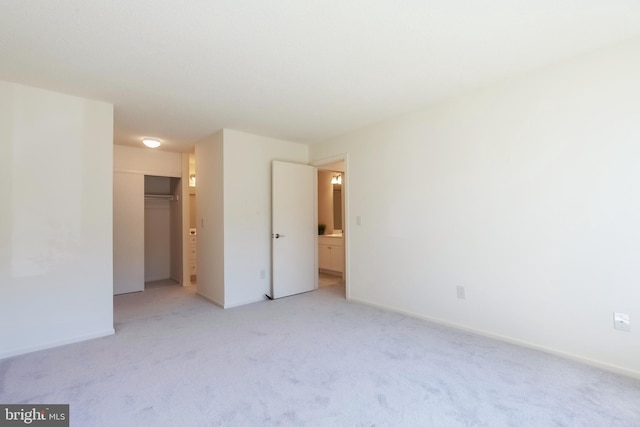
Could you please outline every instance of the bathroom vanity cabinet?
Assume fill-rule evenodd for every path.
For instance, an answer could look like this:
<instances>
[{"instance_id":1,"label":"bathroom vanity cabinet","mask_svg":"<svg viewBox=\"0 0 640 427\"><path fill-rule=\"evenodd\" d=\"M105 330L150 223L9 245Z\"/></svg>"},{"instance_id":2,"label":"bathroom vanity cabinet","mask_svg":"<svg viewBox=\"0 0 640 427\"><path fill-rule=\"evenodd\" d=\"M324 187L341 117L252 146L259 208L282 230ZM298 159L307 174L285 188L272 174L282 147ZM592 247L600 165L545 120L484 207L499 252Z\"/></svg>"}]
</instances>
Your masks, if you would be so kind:
<instances>
[{"instance_id":1,"label":"bathroom vanity cabinet","mask_svg":"<svg viewBox=\"0 0 640 427\"><path fill-rule=\"evenodd\" d=\"M326 270L339 273L344 273L344 260L345 256L344 245L344 240L342 236L333 236L330 235L326 236L318 236L319 248L319 256L318 254L319 268L322 270Z\"/></svg>"}]
</instances>

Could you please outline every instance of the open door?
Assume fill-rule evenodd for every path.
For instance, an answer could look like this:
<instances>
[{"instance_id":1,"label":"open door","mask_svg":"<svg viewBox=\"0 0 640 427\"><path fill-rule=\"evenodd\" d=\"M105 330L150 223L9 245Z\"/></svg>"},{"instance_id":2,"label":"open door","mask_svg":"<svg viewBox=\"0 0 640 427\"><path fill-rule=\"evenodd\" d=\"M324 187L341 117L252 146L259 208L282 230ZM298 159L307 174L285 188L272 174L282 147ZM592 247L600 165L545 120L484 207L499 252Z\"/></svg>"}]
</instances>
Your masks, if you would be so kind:
<instances>
[{"instance_id":1,"label":"open door","mask_svg":"<svg viewBox=\"0 0 640 427\"><path fill-rule=\"evenodd\" d=\"M272 161L272 298L279 298L300 293L311 291L317 288L316 244L317 234L317 226L316 221L317 211L315 190L317 173L315 167L278 161Z\"/></svg>"}]
</instances>

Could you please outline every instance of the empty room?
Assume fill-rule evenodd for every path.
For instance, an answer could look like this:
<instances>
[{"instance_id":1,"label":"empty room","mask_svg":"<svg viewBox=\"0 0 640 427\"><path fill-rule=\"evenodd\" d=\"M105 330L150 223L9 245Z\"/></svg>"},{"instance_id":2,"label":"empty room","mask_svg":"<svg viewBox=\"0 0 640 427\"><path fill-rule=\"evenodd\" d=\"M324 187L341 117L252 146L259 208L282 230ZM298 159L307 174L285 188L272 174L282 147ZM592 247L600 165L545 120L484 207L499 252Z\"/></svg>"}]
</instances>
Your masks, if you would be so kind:
<instances>
[{"instance_id":1,"label":"empty room","mask_svg":"<svg viewBox=\"0 0 640 427\"><path fill-rule=\"evenodd\" d=\"M640 2L627 0L507 1L274 1L28 1L0 2L0 370L0 425L143 426L640 426Z\"/></svg>"}]
</instances>

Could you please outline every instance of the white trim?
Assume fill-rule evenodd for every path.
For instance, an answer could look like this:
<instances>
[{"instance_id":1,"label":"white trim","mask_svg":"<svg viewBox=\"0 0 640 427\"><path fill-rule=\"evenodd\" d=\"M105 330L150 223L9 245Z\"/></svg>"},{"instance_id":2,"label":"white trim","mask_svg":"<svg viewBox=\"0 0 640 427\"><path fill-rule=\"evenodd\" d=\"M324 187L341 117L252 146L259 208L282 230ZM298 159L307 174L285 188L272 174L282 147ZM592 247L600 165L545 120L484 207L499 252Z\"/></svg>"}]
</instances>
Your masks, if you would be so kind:
<instances>
[{"instance_id":1,"label":"white trim","mask_svg":"<svg viewBox=\"0 0 640 427\"><path fill-rule=\"evenodd\" d=\"M345 161L345 174L346 172L346 166L348 155L348 153L341 153L343 154L339 154L324 158L316 160L310 163L310 165L318 167L325 165L336 163L343 161Z\"/></svg>"},{"instance_id":2,"label":"white trim","mask_svg":"<svg viewBox=\"0 0 640 427\"><path fill-rule=\"evenodd\" d=\"M487 331L466 326L436 318L419 314L409 311L371 302L363 299L355 298L348 298L348 302L358 303L420 319L474 334L504 342L554 355L562 358L571 360L621 375L638 379L640 379L640 372L588 358L578 355L524 341L493 333Z\"/></svg>"},{"instance_id":3,"label":"white trim","mask_svg":"<svg viewBox=\"0 0 640 427\"><path fill-rule=\"evenodd\" d=\"M82 335L81 335L61 340L49 342L45 344L19 348L2 353L0 353L0 359L2 359L20 355L33 352L57 347L107 336L114 335L116 331L112 328L101 331Z\"/></svg>"},{"instance_id":4,"label":"white trim","mask_svg":"<svg viewBox=\"0 0 640 427\"><path fill-rule=\"evenodd\" d=\"M224 304L223 308L225 309L237 307L241 306L258 302L264 301L268 299L266 296L263 296L259 298L254 298L247 300L240 301L227 304Z\"/></svg>"}]
</instances>

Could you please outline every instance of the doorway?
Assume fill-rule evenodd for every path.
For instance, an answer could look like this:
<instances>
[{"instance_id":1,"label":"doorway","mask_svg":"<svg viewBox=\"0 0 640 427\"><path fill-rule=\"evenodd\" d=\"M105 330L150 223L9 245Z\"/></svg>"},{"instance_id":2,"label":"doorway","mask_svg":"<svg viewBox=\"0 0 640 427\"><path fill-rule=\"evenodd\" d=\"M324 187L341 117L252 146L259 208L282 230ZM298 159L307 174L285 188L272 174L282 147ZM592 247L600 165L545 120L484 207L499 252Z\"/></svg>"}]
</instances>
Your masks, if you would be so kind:
<instances>
[{"instance_id":1,"label":"doorway","mask_svg":"<svg viewBox=\"0 0 640 427\"><path fill-rule=\"evenodd\" d=\"M347 196L347 175L345 158L341 157L314 163L318 170L317 188L318 202L318 288L331 287L339 290L344 296L348 297L348 274L347 251L348 245Z\"/></svg>"},{"instance_id":2,"label":"doorway","mask_svg":"<svg viewBox=\"0 0 640 427\"><path fill-rule=\"evenodd\" d=\"M188 209L189 213L188 218L188 236L187 251L188 255L185 278L186 281L191 285L197 285L197 216L196 211L197 207L196 188L197 179L196 178L195 154L191 153L189 155L189 170L188 193Z\"/></svg>"}]
</instances>

